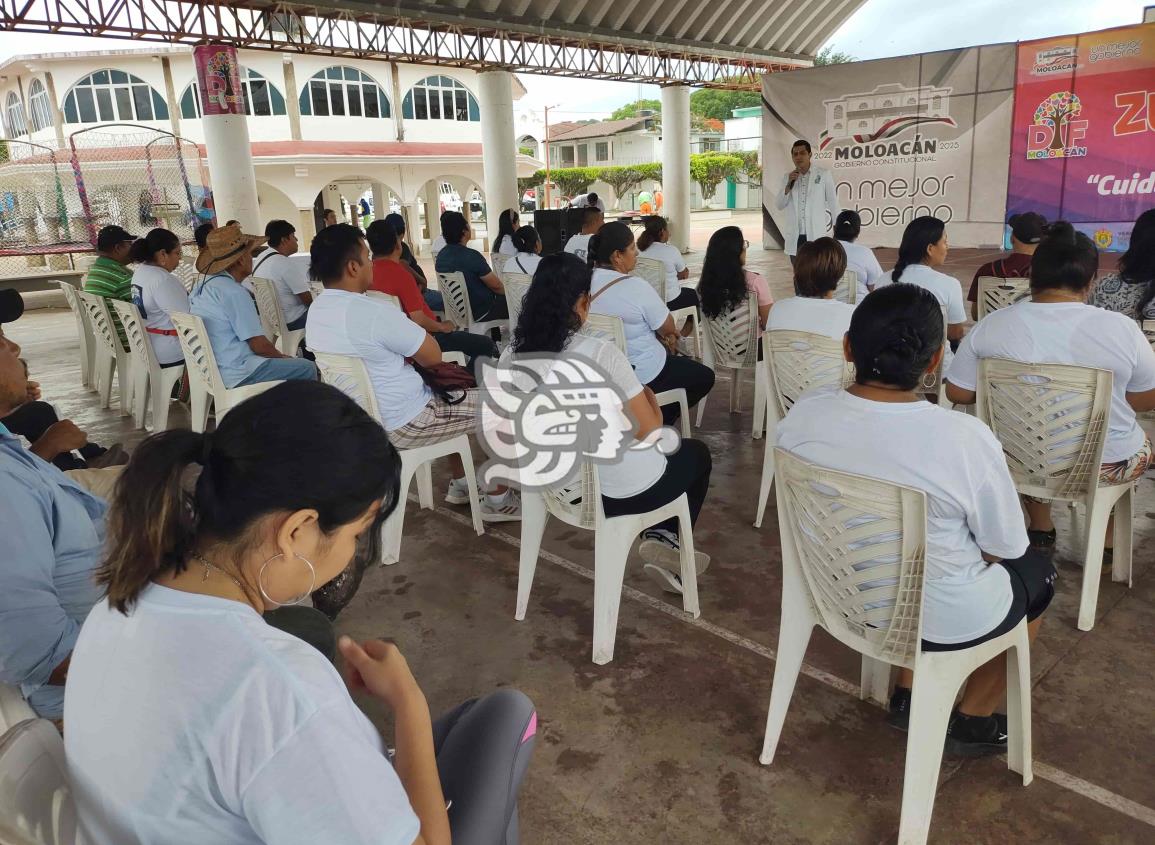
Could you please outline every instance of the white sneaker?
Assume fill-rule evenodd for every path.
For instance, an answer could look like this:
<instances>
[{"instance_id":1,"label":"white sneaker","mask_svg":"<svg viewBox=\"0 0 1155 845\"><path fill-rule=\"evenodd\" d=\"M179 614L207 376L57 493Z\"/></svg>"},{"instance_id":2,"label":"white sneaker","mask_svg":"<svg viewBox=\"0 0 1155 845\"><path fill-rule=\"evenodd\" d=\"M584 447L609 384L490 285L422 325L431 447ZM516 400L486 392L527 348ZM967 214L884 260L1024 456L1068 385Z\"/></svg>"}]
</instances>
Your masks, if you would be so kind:
<instances>
[{"instance_id":1,"label":"white sneaker","mask_svg":"<svg viewBox=\"0 0 1155 845\"><path fill-rule=\"evenodd\" d=\"M454 505L464 505L470 502L469 490L465 477L458 479L452 479L449 485L445 498L446 503Z\"/></svg>"},{"instance_id":2,"label":"white sneaker","mask_svg":"<svg viewBox=\"0 0 1155 845\"><path fill-rule=\"evenodd\" d=\"M521 502L520 497L516 490L510 489L499 499L489 494L483 496L481 502L481 517L484 522L508 522L521 520Z\"/></svg>"},{"instance_id":3,"label":"white sneaker","mask_svg":"<svg viewBox=\"0 0 1155 845\"><path fill-rule=\"evenodd\" d=\"M681 580L681 550L677 537L666 531L651 530L644 533L639 548L639 553L645 562L644 570L664 591L681 595L683 591ZM695 551L695 566L697 575L701 575L708 569L711 559L705 552Z\"/></svg>"}]
</instances>

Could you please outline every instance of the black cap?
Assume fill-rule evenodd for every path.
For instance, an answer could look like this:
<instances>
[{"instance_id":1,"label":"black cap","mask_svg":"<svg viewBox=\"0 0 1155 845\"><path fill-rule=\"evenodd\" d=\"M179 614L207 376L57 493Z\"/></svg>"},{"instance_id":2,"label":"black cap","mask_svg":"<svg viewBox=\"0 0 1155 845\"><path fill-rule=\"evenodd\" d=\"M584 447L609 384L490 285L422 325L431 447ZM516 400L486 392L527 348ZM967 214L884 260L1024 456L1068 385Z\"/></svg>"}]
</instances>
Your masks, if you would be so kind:
<instances>
[{"instance_id":1,"label":"black cap","mask_svg":"<svg viewBox=\"0 0 1155 845\"><path fill-rule=\"evenodd\" d=\"M118 244L127 241L133 241L137 240L137 236L131 234L121 227L117 225L110 225L102 228L99 232L97 238L96 247L98 251L106 252L110 250Z\"/></svg>"},{"instance_id":2,"label":"black cap","mask_svg":"<svg viewBox=\"0 0 1155 845\"><path fill-rule=\"evenodd\" d=\"M1026 212L1013 215L1009 218L1008 223L1015 238L1023 244L1037 244L1042 241L1047 225L1046 217L1034 212Z\"/></svg>"},{"instance_id":3,"label":"black cap","mask_svg":"<svg viewBox=\"0 0 1155 845\"><path fill-rule=\"evenodd\" d=\"M24 302L20 293L14 289L0 289L0 323L8 323L16 321L21 317L24 311Z\"/></svg>"}]
</instances>

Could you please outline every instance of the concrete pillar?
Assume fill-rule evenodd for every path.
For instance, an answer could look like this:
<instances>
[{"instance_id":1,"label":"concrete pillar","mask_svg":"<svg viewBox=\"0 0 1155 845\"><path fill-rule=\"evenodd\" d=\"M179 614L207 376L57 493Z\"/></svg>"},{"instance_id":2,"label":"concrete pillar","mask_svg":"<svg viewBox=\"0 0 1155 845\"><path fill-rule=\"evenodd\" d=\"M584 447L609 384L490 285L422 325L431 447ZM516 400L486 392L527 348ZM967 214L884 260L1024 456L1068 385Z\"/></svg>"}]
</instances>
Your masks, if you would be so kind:
<instances>
[{"instance_id":1,"label":"concrete pillar","mask_svg":"<svg viewBox=\"0 0 1155 845\"><path fill-rule=\"evenodd\" d=\"M171 70L171 65L169 57L161 57L161 63L167 101L170 105L169 110L171 131L177 136L181 135L180 122L180 103L176 95L176 91Z\"/></svg>"},{"instance_id":2,"label":"concrete pillar","mask_svg":"<svg viewBox=\"0 0 1155 845\"><path fill-rule=\"evenodd\" d=\"M440 179L434 179L426 183L424 192L426 217L424 239L430 243L440 234L440 225L439 220L441 212L440 203Z\"/></svg>"},{"instance_id":3,"label":"concrete pillar","mask_svg":"<svg viewBox=\"0 0 1155 845\"><path fill-rule=\"evenodd\" d=\"M374 208L373 215L373 220L383 219L389 212L388 192L384 184L374 181L371 185L373 204Z\"/></svg>"},{"instance_id":4,"label":"concrete pillar","mask_svg":"<svg viewBox=\"0 0 1155 845\"><path fill-rule=\"evenodd\" d=\"M208 166L211 176L215 213L220 224L235 218L247 233L263 232L263 223L261 219L247 121L243 106L243 87L237 94L241 96L239 114L210 114L204 91L214 89L219 82L215 79L210 83L205 74L198 72L198 84L205 113L202 118ZM179 108L179 104L173 104L172 108Z\"/></svg>"},{"instance_id":5,"label":"concrete pillar","mask_svg":"<svg viewBox=\"0 0 1155 845\"><path fill-rule=\"evenodd\" d=\"M420 254L413 241L412 233L420 230L420 218L417 198L401 204L401 213L405 221L406 232L407 238L410 243L410 247L414 254Z\"/></svg>"},{"instance_id":6,"label":"concrete pillar","mask_svg":"<svg viewBox=\"0 0 1155 845\"><path fill-rule=\"evenodd\" d=\"M51 106L54 128L58 147L63 149L65 144L63 117L59 105L60 101L57 96L53 78L51 72L45 70L44 77L44 82Z\"/></svg>"},{"instance_id":7,"label":"concrete pillar","mask_svg":"<svg viewBox=\"0 0 1155 845\"><path fill-rule=\"evenodd\" d=\"M314 208L298 208L298 221L296 227L296 233L298 237L299 251L308 251L312 240L316 233L316 226Z\"/></svg>"},{"instance_id":8,"label":"concrete pillar","mask_svg":"<svg viewBox=\"0 0 1155 845\"><path fill-rule=\"evenodd\" d=\"M322 192L323 207L335 212L337 218L337 222L347 222L344 218L340 189L335 184L327 184Z\"/></svg>"},{"instance_id":9,"label":"concrete pillar","mask_svg":"<svg viewBox=\"0 0 1155 845\"><path fill-rule=\"evenodd\" d=\"M518 199L514 129L512 74L506 71L486 71L478 75L479 83L486 212L487 224L495 227L500 212L506 208L518 208ZM468 194L461 196L468 210ZM688 113L688 96L687 92L687 117Z\"/></svg>"},{"instance_id":10,"label":"concrete pillar","mask_svg":"<svg viewBox=\"0 0 1155 845\"><path fill-rule=\"evenodd\" d=\"M299 90L296 83L295 70L291 55L286 54L282 56L284 87L288 119L289 119L291 140L302 140L300 107L298 98Z\"/></svg>"},{"instance_id":11,"label":"concrete pillar","mask_svg":"<svg viewBox=\"0 0 1155 845\"><path fill-rule=\"evenodd\" d=\"M662 116L663 214L669 222L670 242L684 252L688 252L690 221L690 88L683 85L671 85L661 88Z\"/></svg>"}]
</instances>

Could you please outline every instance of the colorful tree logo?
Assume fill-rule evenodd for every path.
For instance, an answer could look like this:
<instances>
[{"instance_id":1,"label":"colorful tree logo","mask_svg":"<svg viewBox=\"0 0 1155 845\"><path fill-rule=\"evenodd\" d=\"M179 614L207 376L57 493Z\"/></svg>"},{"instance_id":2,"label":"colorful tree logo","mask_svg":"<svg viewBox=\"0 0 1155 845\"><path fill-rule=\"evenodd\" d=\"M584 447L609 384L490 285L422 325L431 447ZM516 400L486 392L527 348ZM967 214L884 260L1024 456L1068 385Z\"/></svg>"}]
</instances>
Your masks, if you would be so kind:
<instances>
[{"instance_id":1,"label":"colorful tree logo","mask_svg":"<svg viewBox=\"0 0 1155 845\"><path fill-rule=\"evenodd\" d=\"M1082 112L1082 105L1078 96L1069 91L1060 91L1052 94L1038 105L1033 120L1034 125L1048 126L1052 129L1053 135L1049 149L1061 150L1071 145L1068 142L1069 128L1072 120Z\"/></svg>"}]
</instances>

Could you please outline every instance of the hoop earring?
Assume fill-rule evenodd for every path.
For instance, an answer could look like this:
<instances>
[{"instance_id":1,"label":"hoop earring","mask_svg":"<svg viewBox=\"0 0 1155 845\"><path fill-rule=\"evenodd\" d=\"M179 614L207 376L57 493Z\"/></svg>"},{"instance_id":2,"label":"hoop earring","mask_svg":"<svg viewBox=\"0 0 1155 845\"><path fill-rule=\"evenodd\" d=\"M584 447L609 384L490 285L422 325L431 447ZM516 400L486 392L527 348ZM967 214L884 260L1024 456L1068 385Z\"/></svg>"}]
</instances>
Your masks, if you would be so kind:
<instances>
[{"instance_id":1,"label":"hoop earring","mask_svg":"<svg viewBox=\"0 0 1155 845\"><path fill-rule=\"evenodd\" d=\"M314 591L316 579L315 568L309 560L300 556L296 556L298 560L303 561L310 570L311 580L310 587L303 593L291 601L279 602L271 598L264 585L265 570L272 561L284 557L283 552L269 558L262 564L258 576L258 588L265 601L276 607L290 606L299 604Z\"/></svg>"}]
</instances>

